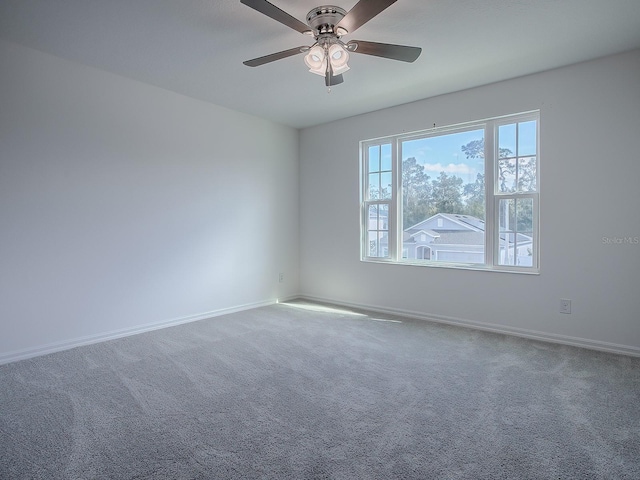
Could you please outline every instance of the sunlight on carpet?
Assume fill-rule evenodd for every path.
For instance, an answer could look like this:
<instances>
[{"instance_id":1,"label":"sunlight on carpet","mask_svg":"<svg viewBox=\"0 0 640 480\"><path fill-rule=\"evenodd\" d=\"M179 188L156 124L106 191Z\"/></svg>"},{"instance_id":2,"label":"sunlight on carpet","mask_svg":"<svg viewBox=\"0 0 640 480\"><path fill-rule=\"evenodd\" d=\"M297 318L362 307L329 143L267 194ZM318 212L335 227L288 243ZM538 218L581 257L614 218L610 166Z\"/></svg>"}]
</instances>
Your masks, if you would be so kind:
<instances>
[{"instance_id":1,"label":"sunlight on carpet","mask_svg":"<svg viewBox=\"0 0 640 480\"><path fill-rule=\"evenodd\" d=\"M282 305L299 309L319 312L340 314L341 315L347 315L364 318L373 321L395 323L402 323L402 321L389 319L375 318L365 314L355 312L348 310L332 307L315 304L308 304L284 302L277 302Z\"/></svg>"}]
</instances>

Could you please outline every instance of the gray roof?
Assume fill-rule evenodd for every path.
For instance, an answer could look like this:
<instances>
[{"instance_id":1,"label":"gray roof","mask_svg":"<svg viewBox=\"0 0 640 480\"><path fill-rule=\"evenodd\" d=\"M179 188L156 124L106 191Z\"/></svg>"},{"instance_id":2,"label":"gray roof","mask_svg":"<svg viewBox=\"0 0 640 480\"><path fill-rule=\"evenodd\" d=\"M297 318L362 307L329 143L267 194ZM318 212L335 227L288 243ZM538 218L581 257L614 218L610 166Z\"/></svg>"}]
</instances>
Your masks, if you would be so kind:
<instances>
[{"instance_id":1,"label":"gray roof","mask_svg":"<svg viewBox=\"0 0 640 480\"><path fill-rule=\"evenodd\" d=\"M435 217L440 216L455 223L462 224L465 228L469 228L471 230L485 230L485 222L479 218L467 215L442 213L437 213L405 229L405 231L415 232L422 229L421 226ZM439 228L434 228L435 231L440 232Z\"/></svg>"},{"instance_id":2,"label":"gray roof","mask_svg":"<svg viewBox=\"0 0 640 480\"><path fill-rule=\"evenodd\" d=\"M452 220L464 223L474 228L484 231L485 227L485 221L476 217L467 215L457 214L451 214L441 213L440 215L448 218Z\"/></svg>"},{"instance_id":3,"label":"gray roof","mask_svg":"<svg viewBox=\"0 0 640 480\"><path fill-rule=\"evenodd\" d=\"M482 231L440 231L438 237L428 244L435 245L462 245L477 246L484 245L485 239L485 233ZM532 238L526 235L521 234L517 234L518 245L522 245L527 244L532 242ZM411 236L408 232L404 232L403 237L403 243L407 244L414 243L423 243L416 241L415 237ZM501 233L500 236L502 240L508 239L510 245L514 244L514 234L509 234Z\"/></svg>"},{"instance_id":4,"label":"gray roof","mask_svg":"<svg viewBox=\"0 0 640 480\"><path fill-rule=\"evenodd\" d=\"M403 243L422 243L416 241L415 235L422 231L436 238L430 244L439 245L484 245L485 239L485 222L477 217L459 214L439 213L410 227L403 232ZM435 228L431 229L420 228L419 226L436 216L440 216L457 223L465 225L470 230L447 230ZM502 232L499 237L503 240L508 240L509 244L513 245L516 236L512 233ZM522 245L532 242L532 238L518 232L517 237L518 244Z\"/></svg>"},{"instance_id":5,"label":"gray roof","mask_svg":"<svg viewBox=\"0 0 640 480\"><path fill-rule=\"evenodd\" d=\"M469 245L483 245L484 243L485 236L484 232L468 231L441 231L439 238L437 238L431 243L442 245L446 244ZM517 234L517 240L519 245L527 244L532 242L532 238L523 234ZM500 236L503 240L508 239L510 245L513 245L514 241L514 234L510 233L509 234L501 233Z\"/></svg>"},{"instance_id":6,"label":"gray roof","mask_svg":"<svg viewBox=\"0 0 640 480\"><path fill-rule=\"evenodd\" d=\"M435 238L441 235L440 234L440 233L435 231L431 229L410 229L406 231L409 235L414 236L422 232L430 236Z\"/></svg>"}]
</instances>

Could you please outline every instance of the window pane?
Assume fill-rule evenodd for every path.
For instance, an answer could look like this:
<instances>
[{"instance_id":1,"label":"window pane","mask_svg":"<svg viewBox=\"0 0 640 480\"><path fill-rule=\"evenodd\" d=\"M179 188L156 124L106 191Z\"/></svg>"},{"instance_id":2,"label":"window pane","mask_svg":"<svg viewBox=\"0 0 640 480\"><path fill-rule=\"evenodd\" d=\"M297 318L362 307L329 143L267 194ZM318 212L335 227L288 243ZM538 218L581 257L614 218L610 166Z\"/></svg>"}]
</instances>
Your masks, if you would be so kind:
<instances>
[{"instance_id":1,"label":"window pane","mask_svg":"<svg viewBox=\"0 0 640 480\"><path fill-rule=\"evenodd\" d=\"M499 218L499 253L498 264L503 265L522 266L529 267L533 266L533 199L529 198L523 198L521 199L508 199L500 200L498 212Z\"/></svg>"},{"instance_id":2,"label":"window pane","mask_svg":"<svg viewBox=\"0 0 640 480\"><path fill-rule=\"evenodd\" d=\"M518 159L518 185L517 191L522 192L533 192L537 190L536 163L536 157L522 157Z\"/></svg>"},{"instance_id":3,"label":"window pane","mask_svg":"<svg viewBox=\"0 0 640 480\"><path fill-rule=\"evenodd\" d=\"M378 206L379 210L379 220L378 227L376 227L380 230L388 230L388 223L389 207L387 204L383 204Z\"/></svg>"},{"instance_id":4,"label":"window pane","mask_svg":"<svg viewBox=\"0 0 640 480\"><path fill-rule=\"evenodd\" d=\"M380 146L371 146L368 150L368 157L369 161L368 172L375 172L380 171Z\"/></svg>"},{"instance_id":5,"label":"window pane","mask_svg":"<svg viewBox=\"0 0 640 480\"><path fill-rule=\"evenodd\" d=\"M436 260L463 263L484 263L485 232L484 128L419 138L405 141L401 143L402 160L402 204L403 244L402 249L403 257L412 260Z\"/></svg>"},{"instance_id":6,"label":"window pane","mask_svg":"<svg viewBox=\"0 0 640 480\"><path fill-rule=\"evenodd\" d=\"M378 199L380 196L379 173L374 173L369 175L369 199Z\"/></svg>"},{"instance_id":7,"label":"window pane","mask_svg":"<svg viewBox=\"0 0 640 480\"><path fill-rule=\"evenodd\" d=\"M383 144L381 152L381 171L391 171L392 167L392 157L391 144Z\"/></svg>"},{"instance_id":8,"label":"window pane","mask_svg":"<svg viewBox=\"0 0 640 480\"><path fill-rule=\"evenodd\" d=\"M378 205L370 205L368 210L368 229L371 230L375 230L379 228L378 225L379 220L378 217Z\"/></svg>"},{"instance_id":9,"label":"window pane","mask_svg":"<svg viewBox=\"0 0 640 480\"><path fill-rule=\"evenodd\" d=\"M510 124L508 125L503 125L499 127L498 132L499 158L513 157L517 155L516 146L516 124Z\"/></svg>"},{"instance_id":10,"label":"window pane","mask_svg":"<svg viewBox=\"0 0 640 480\"><path fill-rule=\"evenodd\" d=\"M516 199L516 230L521 233L528 233L532 232L533 228L533 199L529 198L525 198L521 199Z\"/></svg>"},{"instance_id":11,"label":"window pane","mask_svg":"<svg viewBox=\"0 0 640 480\"><path fill-rule=\"evenodd\" d=\"M499 192L506 193L514 192L516 188L516 159L501 159L498 161L497 180L497 187Z\"/></svg>"},{"instance_id":12,"label":"window pane","mask_svg":"<svg viewBox=\"0 0 640 480\"><path fill-rule=\"evenodd\" d=\"M513 250L515 238L515 201L512 199L500 200L498 212L499 218L499 254L498 263L501 265L514 265L515 259Z\"/></svg>"},{"instance_id":13,"label":"window pane","mask_svg":"<svg viewBox=\"0 0 640 480\"><path fill-rule=\"evenodd\" d=\"M388 257L388 233L386 232L378 232L378 239L379 251L378 256L381 257Z\"/></svg>"},{"instance_id":14,"label":"window pane","mask_svg":"<svg viewBox=\"0 0 640 480\"><path fill-rule=\"evenodd\" d=\"M379 257L379 253L378 232L376 231L368 231L368 237L369 251L368 256L373 257Z\"/></svg>"},{"instance_id":15,"label":"window pane","mask_svg":"<svg viewBox=\"0 0 640 480\"><path fill-rule=\"evenodd\" d=\"M388 220L389 206L385 204L379 205L370 205L368 213L368 230L388 230Z\"/></svg>"},{"instance_id":16,"label":"window pane","mask_svg":"<svg viewBox=\"0 0 640 480\"><path fill-rule=\"evenodd\" d=\"M536 137L537 121L530 121L526 122L518 123L518 150L517 154L520 156L534 156L537 154L536 143Z\"/></svg>"},{"instance_id":17,"label":"window pane","mask_svg":"<svg viewBox=\"0 0 640 480\"><path fill-rule=\"evenodd\" d=\"M500 200L499 205L499 224L500 232L513 232L515 227L515 199L506 199L504 200Z\"/></svg>"},{"instance_id":18,"label":"window pane","mask_svg":"<svg viewBox=\"0 0 640 480\"><path fill-rule=\"evenodd\" d=\"M381 186L380 194L380 198L387 199L391 198L392 186L392 172L381 173L380 188Z\"/></svg>"},{"instance_id":19,"label":"window pane","mask_svg":"<svg viewBox=\"0 0 640 480\"><path fill-rule=\"evenodd\" d=\"M531 199L517 199L517 229L515 251L515 265L529 267L533 266L533 210L533 204Z\"/></svg>"},{"instance_id":20,"label":"window pane","mask_svg":"<svg viewBox=\"0 0 640 480\"><path fill-rule=\"evenodd\" d=\"M375 204L368 206L367 250L368 250L367 256L372 257L389 257L388 244L388 224L389 204Z\"/></svg>"},{"instance_id":21,"label":"window pane","mask_svg":"<svg viewBox=\"0 0 640 480\"><path fill-rule=\"evenodd\" d=\"M499 255L498 260L498 265L514 265L514 259L512 254L512 250L509 248L510 242L505 236L501 236L500 239Z\"/></svg>"},{"instance_id":22,"label":"window pane","mask_svg":"<svg viewBox=\"0 0 640 480\"><path fill-rule=\"evenodd\" d=\"M375 231L368 231L368 239L369 251L368 256L371 257L381 258L388 257L388 236L387 232Z\"/></svg>"}]
</instances>

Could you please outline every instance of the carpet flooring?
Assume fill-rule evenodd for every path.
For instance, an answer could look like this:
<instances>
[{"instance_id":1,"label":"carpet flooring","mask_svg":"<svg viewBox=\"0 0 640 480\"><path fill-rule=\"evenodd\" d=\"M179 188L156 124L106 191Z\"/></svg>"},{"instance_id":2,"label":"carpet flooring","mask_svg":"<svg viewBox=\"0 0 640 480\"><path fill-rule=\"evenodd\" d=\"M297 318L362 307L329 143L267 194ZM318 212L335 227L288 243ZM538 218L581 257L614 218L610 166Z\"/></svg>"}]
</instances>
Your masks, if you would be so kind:
<instances>
[{"instance_id":1,"label":"carpet flooring","mask_svg":"<svg viewBox=\"0 0 640 480\"><path fill-rule=\"evenodd\" d=\"M74 349L0 366L0 479L561 479L640 479L640 359L415 320L324 307L303 302L292 302L236 313Z\"/></svg>"}]
</instances>

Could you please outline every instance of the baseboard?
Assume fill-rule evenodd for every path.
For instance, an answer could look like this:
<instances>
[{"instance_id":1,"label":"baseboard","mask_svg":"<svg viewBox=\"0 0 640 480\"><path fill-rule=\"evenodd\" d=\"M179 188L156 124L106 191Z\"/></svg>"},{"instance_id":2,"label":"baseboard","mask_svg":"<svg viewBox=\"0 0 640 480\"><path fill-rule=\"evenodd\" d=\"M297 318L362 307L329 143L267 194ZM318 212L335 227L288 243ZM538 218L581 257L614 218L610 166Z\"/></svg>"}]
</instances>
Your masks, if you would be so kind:
<instances>
[{"instance_id":1,"label":"baseboard","mask_svg":"<svg viewBox=\"0 0 640 480\"><path fill-rule=\"evenodd\" d=\"M295 300L301 298L300 295L296 295L298 294L294 295L293 295L285 297L281 297L277 299L274 303L284 303Z\"/></svg>"},{"instance_id":2,"label":"baseboard","mask_svg":"<svg viewBox=\"0 0 640 480\"><path fill-rule=\"evenodd\" d=\"M298 299L335 305L343 307L389 314L403 317L452 325L554 343L573 346L629 356L640 357L640 348L636 347L548 333L458 318L399 309L394 309L378 305L353 303L334 299L301 294L260 302L251 303L158 322L150 323L130 328L77 338L62 342L57 342L34 348L0 354L0 365L83 346L133 335L223 315L257 308Z\"/></svg>"},{"instance_id":3,"label":"baseboard","mask_svg":"<svg viewBox=\"0 0 640 480\"><path fill-rule=\"evenodd\" d=\"M0 355L0 365L26 359L83 346L151 331L196 321L241 311L253 309L274 304L280 302L290 300L295 297L271 300L241 305L168 320L144 324L135 327L111 331L94 335L84 336L61 342L57 342L34 348L11 352Z\"/></svg>"},{"instance_id":4,"label":"baseboard","mask_svg":"<svg viewBox=\"0 0 640 480\"><path fill-rule=\"evenodd\" d=\"M640 348L633 346L624 345L562 335L548 333L532 330L470 320L453 317L399 309L393 309L378 305L361 304L302 294L297 298L309 301L329 304L356 309L381 313L451 325L532 339L546 342L573 346L629 356L640 357Z\"/></svg>"}]
</instances>

